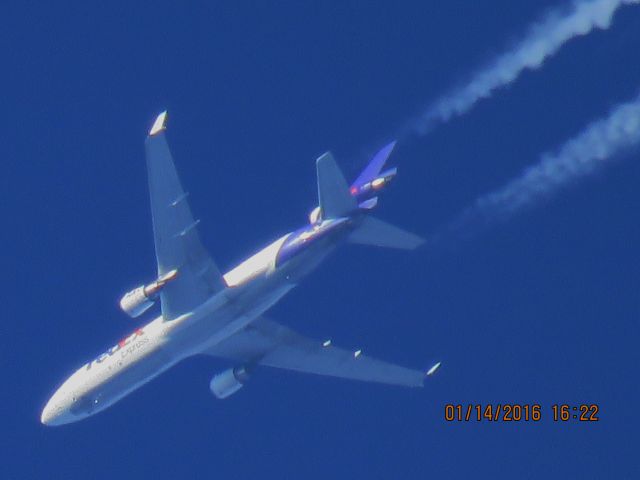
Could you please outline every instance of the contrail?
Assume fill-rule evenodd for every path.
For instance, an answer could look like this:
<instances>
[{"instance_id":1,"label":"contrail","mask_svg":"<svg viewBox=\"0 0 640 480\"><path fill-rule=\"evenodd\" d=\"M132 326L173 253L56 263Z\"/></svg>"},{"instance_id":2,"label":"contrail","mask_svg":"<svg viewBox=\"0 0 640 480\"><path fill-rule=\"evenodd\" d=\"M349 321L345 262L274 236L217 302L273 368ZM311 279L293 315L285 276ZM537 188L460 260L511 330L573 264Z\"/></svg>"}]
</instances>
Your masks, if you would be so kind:
<instances>
[{"instance_id":1,"label":"contrail","mask_svg":"<svg viewBox=\"0 0 640 480\"><path fill-rule=\"evenodd\" d=\"M546 59L556 53L568 41L578 36L586 35L595 29L609 29L616 10L624 5L639 4L640 0L574 0L570 9L554 9L541 20L531 25L524 39L472 75L467 83L447 93L417 117L408 122L396 136L401 140L413 135L425 135L438 125L467 112L481 99L489 97L497 89L514 82L525 69L535 70L541 67Z\"/></svg>"},{"instance_id":2,"label":"contrail","mask_svg":"<svg viewBox=\"0 0 640 480\"><path fill-rule=\"evenodd\" d=\"M640 94L633 101L615 106L608 117L593 121L579 134L565 143L555 152L543 154L539 162L525 170L522 174L499 189L480 197L468 208L431 238L430 244L442 246L475 237L496 224L501 223L524 211L531 209L545 202L564 189L598 172L640 144Z\"/></svg>"}]
</instances>

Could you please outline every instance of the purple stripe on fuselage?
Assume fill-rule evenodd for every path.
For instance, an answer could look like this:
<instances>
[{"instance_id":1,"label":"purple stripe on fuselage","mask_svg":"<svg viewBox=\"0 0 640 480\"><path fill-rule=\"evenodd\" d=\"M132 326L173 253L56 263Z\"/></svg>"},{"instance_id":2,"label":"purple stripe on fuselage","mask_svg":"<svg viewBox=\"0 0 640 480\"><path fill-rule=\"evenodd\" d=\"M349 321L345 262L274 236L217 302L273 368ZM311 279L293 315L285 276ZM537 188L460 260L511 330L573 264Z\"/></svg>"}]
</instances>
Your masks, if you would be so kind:
<instances>
[{"instance_id":1,"label":"purple stripe on fuselage","mask_svg":"<svg viewBox=\"0 0 640 480\"><path fill-rule=\"evenodd\" d=\"M320 239L326 238L332 234L337 232L348 223L350 219L346 218L339 218L323 221L321 224L309 225L302 227L290 234L279 250L276 260L276 266L280 266L290 260L310 247L317 244Z\"/></svg>"}]
</instances>

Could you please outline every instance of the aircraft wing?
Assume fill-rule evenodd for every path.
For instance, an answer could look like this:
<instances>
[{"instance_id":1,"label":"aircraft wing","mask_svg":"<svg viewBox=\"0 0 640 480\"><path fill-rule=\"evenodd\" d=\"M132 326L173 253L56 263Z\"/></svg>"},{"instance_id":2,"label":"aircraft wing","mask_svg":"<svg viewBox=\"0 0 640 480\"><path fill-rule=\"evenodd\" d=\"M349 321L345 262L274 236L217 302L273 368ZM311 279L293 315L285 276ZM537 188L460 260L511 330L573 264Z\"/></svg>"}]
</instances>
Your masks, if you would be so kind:
<instances>
[{"instance_id":1,"label":"aircraft wing","mask_svg":"<svg viewBox=\"0 0 640 480\"><path fill-rule=\"evenodd\" d=\"M425 376L425 372L410 369L377 360L361 354L356 356L354 352L335 347L303 336L282 324L260 317L244 329L233 335L205 353L214 356L251 364L251 363L300 372L411 387L421 387Z\"/></svg>"},{"instance_id":2,"label":"aircraft wing","mask_svg":"<svg viewBox=\"0 0 640 480\"><path fill-rule=\"evenodd\" d=\"M145 142L145 146L158 275L159 277L175 269L179 270L177 278L165 286L161 293L161 304L163 317L168 321L191 310L206 300L216 292L225 287L221 273L200 242L197 230L198 221L194 220L187 201L188 194L182 188L165 136L166 112L162 112L157 118Z\"/></svg>"}]
</instances>

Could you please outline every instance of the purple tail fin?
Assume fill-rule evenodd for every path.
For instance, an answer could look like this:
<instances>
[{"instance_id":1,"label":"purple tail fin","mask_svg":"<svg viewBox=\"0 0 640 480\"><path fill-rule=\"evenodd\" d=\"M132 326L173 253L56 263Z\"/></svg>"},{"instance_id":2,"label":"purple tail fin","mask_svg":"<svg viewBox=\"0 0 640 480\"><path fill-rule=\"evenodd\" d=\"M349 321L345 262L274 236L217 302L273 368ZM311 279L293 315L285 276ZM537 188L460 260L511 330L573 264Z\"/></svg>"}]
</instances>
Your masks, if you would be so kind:
<instances>
[{"instance_id":1,"label":"purple tail fin","mask_svg":"<svg viewBox=\"0 0 640 480\"><path fill-rule=\"evenodd\" d=\"M375 155L371 161L354 182L353 181L352 187L358 187L376 178L384 166L388 158L396 145L396 141L393 141L384 147Z\"/></svg>"}]
</instances>

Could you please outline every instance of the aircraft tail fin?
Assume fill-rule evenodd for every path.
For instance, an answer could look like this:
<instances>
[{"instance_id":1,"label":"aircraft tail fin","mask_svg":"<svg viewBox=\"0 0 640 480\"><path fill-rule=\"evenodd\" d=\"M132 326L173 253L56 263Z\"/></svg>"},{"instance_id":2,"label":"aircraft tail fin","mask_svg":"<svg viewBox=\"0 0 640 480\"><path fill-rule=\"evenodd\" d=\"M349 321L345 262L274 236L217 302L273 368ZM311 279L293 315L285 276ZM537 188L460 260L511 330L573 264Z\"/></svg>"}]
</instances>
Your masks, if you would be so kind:
<instances>
[{"instance_id":1,"label":"aircraft tail fin","mask_svg":"<svg viewBox=\"0 0 640 480\"><path fill-rule=\"evenodd\" d=\"M378 177L394 148L397 142L393 141L381 149L373 158L364 170L360 174L352 184L352 187L359 187L373 180Z\"/></svg>"},{"instance_id":2,"label":"aircraft tail fin","mask_svg":"<svg viewBox=\"0 0 640 480\"><path fill-rule=\"evenodd\" d=\"M316 162L319 206L322 212L322 217L326 219L347 216L357 209L357 203L355 198L351 194L347 183L343 174L334 159L331 153L327 152L318 158Z\"/></svg>"},{"instance_id":3,"label":"aircraft tail fin","mask_svg":"<svg viewBox=\"0 0 640 480\"><path fill-rule=\"evenodd\" d=\"M382 247L412 250L421 245L425 241L421 237L371 216L364 217L360 226L350 234L349 241L353 243L377 246Z\"/></svg>"}]
</instances>

